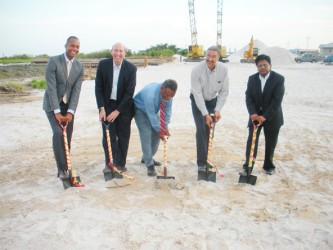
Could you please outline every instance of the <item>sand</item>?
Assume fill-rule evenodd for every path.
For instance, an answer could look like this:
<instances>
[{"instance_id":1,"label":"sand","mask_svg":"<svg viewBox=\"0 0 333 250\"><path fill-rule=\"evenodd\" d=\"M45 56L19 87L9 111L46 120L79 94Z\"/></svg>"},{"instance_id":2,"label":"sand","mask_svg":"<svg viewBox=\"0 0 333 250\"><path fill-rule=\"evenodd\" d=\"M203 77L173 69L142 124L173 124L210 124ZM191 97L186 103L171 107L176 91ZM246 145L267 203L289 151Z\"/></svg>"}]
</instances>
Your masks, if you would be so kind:
<instances>
[{"instance_id":1,"label":"sand","mask_svg":"<svg viewBox=\"0 0 333 250\"><path fill-rule=\"evenodd\" d=\"M42 91L34 92L29 100L0 105L1 118L0 127L0 178L1 182L0 205L0 249L332 249L333 207L332 161L333 135L332 131L333 115L332 111L333 67L316 64L284 64L273 66L274 70L285 76L286 93L283 103L285 123L281 130L275 157L276 175L266 176L261 170L264 146L264 134L261 135L258 157L253 174L258 177L256 185L238 184L238 173L245 158L244 154L247 135L247 113L244 97L248 76L257 70L253 64L228 63L230 82L230 94L222 113L222 119L216 127L213 145L213 160L223 177L218 177L217 183L197 181L195 142L195 129L189 101L190 73L195 63L178 62L138 69L136 92L146 84L172 78L178 81L179 89L175 97L170 129L172 135L168 143L168 158L167 165L169 174L176 177L175 181L160 181L147 176L145 167L140 163L141 151L137 127L133 119L131 141L128 155L127 174L136 178L136 183L130 183L125 180L117 182L105 182L102 172L103 166L102 136L95 101L93 80L83 83L73 136L71 157L72 165L77 168L86 187L64 190L61 181L56 176L56 168L51 145L51 130L45 114L42 110ZM163 147L162 143L155 160L163 161Z\"/></svg>"}]
</instances>

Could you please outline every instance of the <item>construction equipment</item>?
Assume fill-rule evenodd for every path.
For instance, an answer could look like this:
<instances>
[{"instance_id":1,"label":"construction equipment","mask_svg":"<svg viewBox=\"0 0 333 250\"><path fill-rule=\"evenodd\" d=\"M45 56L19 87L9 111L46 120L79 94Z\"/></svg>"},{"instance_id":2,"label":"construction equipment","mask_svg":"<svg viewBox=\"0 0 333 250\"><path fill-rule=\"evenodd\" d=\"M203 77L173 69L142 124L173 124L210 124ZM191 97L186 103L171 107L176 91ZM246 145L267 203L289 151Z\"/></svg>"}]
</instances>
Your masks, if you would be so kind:
<instances>
[{"instance_id":1,"label":"construction equipment","mask_svg":"<svg viewBox=\"0 0 333 250\"><path fill-rule=\"evenodd\" d=\"M222 16L223 4L223 0L217 0L217 35L216 44L219 50L220 54L220 56L219 61L224 62L229 62L229 60L227 58L227 54L226 47L224 46L222 46Z\"/></svg>"},{"instance_id":2,"label":"construction equipment","mask_svg":"<svg viewBox=\"0 0 333 250\"><path fill-rule=\"evenodd\" d=\"M258 48L254 48L254 43L253 36L252 36L249 44L249 48L248 51L244 51L243 57L245 57L239 61L242 63L254 63L257 56L258 56L259 50Z\"/></svg>"},{"instance_id":3,"label":"construction equipment","mask_svg":"<svg viewBox=\"0 0 333 250\"><path fill-rule=\"evenodd\" d=\"M197 35L196 24L194 8L194 0L190 0L188 1L189 9L190 24L191 30L191 44L189 47L188 52L188 56L187 61L199 61L203 60L204 56L204 52L203 47L202 45L198 45L197 40Z\"/></svg>"},{"instance_id":4,"label":"construction equipment","mask_svg":"<svg viewBox=\"0 0 333 250\"><path fill-rule=\"evenodd\" d=\"M251 144L249 158L249 162L246 170L247 174L246 176L242 176L242 174L239 178L239 183L245 183L249 184L254 185L256 184L257 176L251 175L253 168L254 163L255 161L254 154L256 141L258 128L260 127L260 124L256 125L253 121L253 130Z\"/></svg>"},{"instance_id":5,"label":"construction equipment","mask_svg":"<svg viewBox=\"0 0 333 250\"><path fill-rule=\"evenodd\" d=\"M197 38L197 33L195 16L194 5L194 0L190 0L188 1L189 9L190 24L191 30L191 44L189 47L188 51L188 55L186 61L202 61L204 58L204 50L202 45L198 45ZM219 49L220 55L220 56L219 60L223 62L228 62L227 56L226 47L222 46L222 14L223 0L217 0L217 35L216 44Z\"/></svg>"},{"instance_id":6,"label":"construction equipment","mask_svg":"<svg viewBox=\"0 0 333 250\"><path fill-rule=\"evenodd\" d=\"M70 155L68 143L67 131L67 127L68 123L66 123L63 125L60 121L59 124L62 129L63 136L64 142L65 153L66 159L66 163L69 174L70 175L66 178L60 179L62 180L64 189L66 189L72 187L83 187L85 186L81 181L80 177L72 166L71 163L70 159Z\"/></svg>"}]
</instances>

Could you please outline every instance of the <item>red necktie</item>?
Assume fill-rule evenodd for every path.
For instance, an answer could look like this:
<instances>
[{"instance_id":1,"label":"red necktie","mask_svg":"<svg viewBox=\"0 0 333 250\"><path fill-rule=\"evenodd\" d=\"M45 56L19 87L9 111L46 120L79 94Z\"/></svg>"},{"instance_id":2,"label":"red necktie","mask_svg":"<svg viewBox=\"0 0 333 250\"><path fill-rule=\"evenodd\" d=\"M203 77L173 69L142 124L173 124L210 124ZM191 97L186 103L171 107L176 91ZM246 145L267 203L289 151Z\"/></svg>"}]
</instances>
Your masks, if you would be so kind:
<instances>
[{"instance_id":1,"label":"red necktie","mask_svg":"<svg viewBox=\"0 0 333 250\"><path fill-rule=\"evenodd\" d=\"M160 133L162 133L164 135L166 132L165 117L165 104L163 100L162 99L160 106Z\"/></svg>"}]
</instances>

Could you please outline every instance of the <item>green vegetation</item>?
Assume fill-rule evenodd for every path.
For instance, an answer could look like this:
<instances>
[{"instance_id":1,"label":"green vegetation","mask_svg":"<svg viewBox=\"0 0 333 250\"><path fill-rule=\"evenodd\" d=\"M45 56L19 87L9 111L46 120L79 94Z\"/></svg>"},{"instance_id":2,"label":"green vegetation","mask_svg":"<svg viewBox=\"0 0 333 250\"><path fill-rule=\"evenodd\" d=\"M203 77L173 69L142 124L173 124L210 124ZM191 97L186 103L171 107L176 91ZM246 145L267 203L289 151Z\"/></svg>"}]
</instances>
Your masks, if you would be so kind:
<instances>
[{"instance_id":1,"label":"green vegetation","mask_svg":"<svg viewBox=\"0 0 333 250\"><path fill-rule=\"evenodd\" d=\"M188 50L186 49L182 49L178 48L174 45L162 44L156 44L158 45L152 46L148 49L137 52L133 52L131 49L127 49L126 55L127 57L136 56L163 56L167 57L175 54L179 54L186 57ZM46 59L50 57L46 54L44 54L35 56L24 54L20 55L15 55L11 57L3 57L0 59L0 63L6 64L15 63L31 63L35 59ZM85 54L84 53L80 53L76 56L80 59L90 59L95 58L93 59L110 58L110 49L105 49L103 50L97 51Z\"/></svg>"},{"instance_id":2,"label":"green vegetation","mask_svg":"<svg viewBox=\"0 0 333 250\"><path fill-rule=\"evenodd\" d=\"M12 83L6 83L8 84L0 85L0 92L8 93L17 94L23 93L23 86L22 84Z\"/></svg>"},{"instance_id":3,"label":"green vegetation","mask_svg":"<svg viewBox=\"0 0 333 250\"><path fill-rule=\"evenodd\" d=\"M48 58L49 56L45 54L41 55L34 56L25 54L21 54L23 55L16 55L9 57L3 57L0 59L0 63L6 64L21 63L31 63L34 58Z\"/></svg>"},{"instance_id":4,"label":"green vegetation","mask_svg":"<svg viewBox=\"0 0 333 250\"><path fill-rule=\"evenodd\" d=\"M46 89L46 80L42 80L38 81L39 80L32 80L30 83L31 86L36 89Z\"/></svg>"},{"instance_id":5,"label":"green vegetation","mask_svg":"<svg viewBox=\"0 0 333 250\"><path fill-rule=\"evenodd\" d=\"M1 63L5 64L18 63L31 63L31 59L25 59L21 58L23 59L18 58L14 59L15 58L2 58L1 61Z\"/></svg>"},{"instance_id":6,"label":"green vegetation","mask_svg":"<svg viewBox=\"0 0 333 250\"><path fill-rule=\"evenodd\" d=\"M165 57L171 56L175 54L179 54L185 56L187 55L187 49L182 49L178 48L174 45L162 44L158 44L154 46L152 46L148 49L137 52L132 52L132 50L128 49L127 48L126 55L127 57L136 56L167 56ZM104 50L88 53L89 54L79 53L77 57L81 59L92 58L109 58L110 56L110 52L109 48Z\"/></svg>"},{"instance_id":7,"label":"green vegetation","mask_svg":"<svg viewBox=\"0 0 333 250\"><path fill-rule=\"evenodd\" d=\"M187 49L182 49L178 48L174 45L163 44L159 44L157 45L152 47L146 50L142 51L139 52L134 55L139 56L171 56L175 54L179 54L185 56L187 55Z\"/></svg>"}]
</instances>

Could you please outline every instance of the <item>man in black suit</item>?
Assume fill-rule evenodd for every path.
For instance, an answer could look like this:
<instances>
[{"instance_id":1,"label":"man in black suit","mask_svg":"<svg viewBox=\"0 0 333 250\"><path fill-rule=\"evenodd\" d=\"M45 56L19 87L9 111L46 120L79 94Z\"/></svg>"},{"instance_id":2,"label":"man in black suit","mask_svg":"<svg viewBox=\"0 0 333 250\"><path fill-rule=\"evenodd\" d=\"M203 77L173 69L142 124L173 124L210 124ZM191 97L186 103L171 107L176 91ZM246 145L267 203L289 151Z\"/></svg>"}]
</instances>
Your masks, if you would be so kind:
<instances>
[{"instance_id":1,"label":"man in black suit","mask_svg":"<svg viewBox=\"0 0 333 250\"><path fill-rule=\"evenodd\" d=\"M69 150L70 148L74 122L74 115L78 104L84 72L83 64L77 61L75 57L79 52L80 46L80 42L78 38L74 36L70 36L67 40L65 46L65 53L50 58L47 65L45 74L47 85L44 96L43 106L51 126L53 133L53 148L58 170L58 177L62 179L68 177L65 151L62 130L58 123L68 123L67 130Z\"/></svg>"},{"instance_id":2,"label":"man in black suit","mask_svg":"<svg viewBox=\"0 0 333 250\"><path fill-rule=\"evenodd\" d=\"M117 43L113 45L111 52L112 58L100 61L97 71L95 82L95 92L97 104L99 111L99 119L102 123L106 121L110 123L109 129L111 138L111 143L113 163L120 171L124 172L128 169L125 168L130 137L131 127L131 121L134 116L134 104L133 99L136 83L136 74L137 68L132 64L126 60L124 58L126 54L125 46L121 43ZM105 156L105 171L109 170L108 164L110 160L108 153L105 131L105 126L103 126L103 145Z\"/></svg>"},{"instance_id":3,"label":"man in black suit","mask_svg":"<svg viewBox=\"0 0 333 250\"><path fill-rule=\"evenodd\" d=\"M255 61L258 71L258 73L250 76L248 81L246 93L246 103L249 115L248 128L249 126L249 132L246 149L246 161L240 174L244 176L247 175L247 170L249 162L249 157L253 130L254 128L253 123L261 125L258 128L254 154L254 160L256 157L260 132L262 128L264 128L265 140L265 157L263 167L265 173L271 175L275 173L275 167L273 163L273 159L275 148L277 144L280 127L284 124L282 108L281 105L285 91L284 82L284 77L281 75L271 70L271 60L269 56L262 54L257 57ZM252 168L254 163L253 161Z\"/></svg>"}]
</instances>

